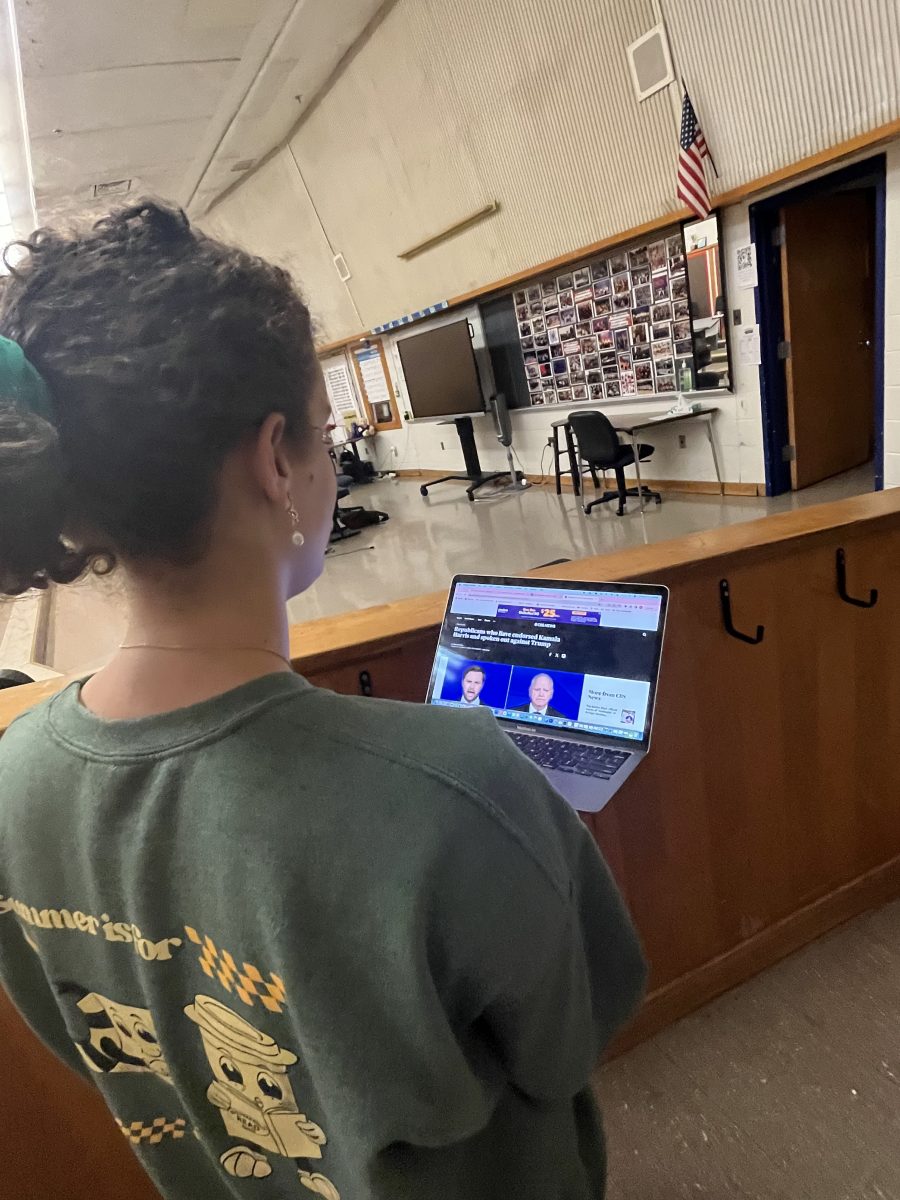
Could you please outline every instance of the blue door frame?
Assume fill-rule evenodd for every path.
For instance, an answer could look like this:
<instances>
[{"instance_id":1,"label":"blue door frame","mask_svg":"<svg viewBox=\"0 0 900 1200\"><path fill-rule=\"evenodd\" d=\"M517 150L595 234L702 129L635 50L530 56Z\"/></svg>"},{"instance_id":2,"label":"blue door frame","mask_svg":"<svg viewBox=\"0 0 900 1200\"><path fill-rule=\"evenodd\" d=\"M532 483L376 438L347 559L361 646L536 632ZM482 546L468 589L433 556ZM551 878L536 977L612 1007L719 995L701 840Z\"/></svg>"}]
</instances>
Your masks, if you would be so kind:
<instances>
[{"instance_id":1,"label":"blue door frame","mask_svg":"<svg viewBox=\"0 0 900 1200\"><path fill-rule=\"evenodd\" d=\"M790 463L783 458L783 448L789 443L786 380L783 361L778 359L778 343L784 338L784 322L780 254L773 237L778 226L781 207L842 189L852 184L871 185L874 190L875 211L873 381L874 403L875 489L883 489L884 457L884 326L885 226L885 158L882 154L752 204L749 210L751 239L756 247L758 279L756 295L756 318L760 328L761 350L760 380L767 495L778 495L791 489Z\"/></svg>"}]
</instances>

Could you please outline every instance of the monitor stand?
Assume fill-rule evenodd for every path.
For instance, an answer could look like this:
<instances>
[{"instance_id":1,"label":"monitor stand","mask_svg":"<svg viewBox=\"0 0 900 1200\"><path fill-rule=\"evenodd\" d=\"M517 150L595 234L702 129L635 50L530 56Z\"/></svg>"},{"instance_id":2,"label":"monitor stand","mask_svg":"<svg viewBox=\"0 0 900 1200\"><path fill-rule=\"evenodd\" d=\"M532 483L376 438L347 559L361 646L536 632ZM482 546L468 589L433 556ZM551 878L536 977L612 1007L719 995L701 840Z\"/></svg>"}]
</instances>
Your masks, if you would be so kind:
<instances>
[{"instance_id":1,"label":"monitor stand","mask_svg":"<svg viewBox=\"0 0 900 1200\"><path fill-rule=\"evenodd\" d=\"M427 497L429 489L439 484L450 481L467 481L471 485L465 490L469 501L474 501L474 494L477 489L497 479L506 477L507 472L483 473L481 467L474 435L473 424L470 417L459 417L454 420L462 448L466 474L453 474L436 479L420 487L420 494Z\"/></svg>"}]
</instances>

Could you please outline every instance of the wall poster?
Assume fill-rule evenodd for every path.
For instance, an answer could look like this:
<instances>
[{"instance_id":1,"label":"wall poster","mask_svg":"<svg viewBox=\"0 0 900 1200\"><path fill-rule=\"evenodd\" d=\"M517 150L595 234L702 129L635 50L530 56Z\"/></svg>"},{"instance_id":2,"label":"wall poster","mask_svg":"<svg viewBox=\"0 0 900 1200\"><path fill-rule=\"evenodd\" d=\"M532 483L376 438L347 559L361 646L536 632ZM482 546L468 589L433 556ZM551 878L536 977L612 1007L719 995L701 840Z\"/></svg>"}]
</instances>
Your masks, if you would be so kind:
<instances>
[{"instance_id":1,"label":"wall poster","mask_svg":"<svg viewBox=\"0 0 900 1200\"><path fill-rule=\"evenodd\" d=\"M684 242L679 229L653 241L617 250L554 277L541 279L513 295L531 405L611 400L634 395L671 393L692 387L693 350Z\"/></svg>"}]
</instances>

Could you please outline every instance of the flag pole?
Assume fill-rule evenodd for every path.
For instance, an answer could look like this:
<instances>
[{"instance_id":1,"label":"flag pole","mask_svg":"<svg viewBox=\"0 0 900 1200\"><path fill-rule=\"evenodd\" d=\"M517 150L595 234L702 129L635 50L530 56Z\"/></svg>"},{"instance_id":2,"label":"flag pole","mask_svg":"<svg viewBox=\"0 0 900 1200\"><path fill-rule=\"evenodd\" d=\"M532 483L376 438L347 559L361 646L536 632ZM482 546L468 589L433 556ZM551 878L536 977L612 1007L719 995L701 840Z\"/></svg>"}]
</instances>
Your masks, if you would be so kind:
<instances>
[{"instance_id":1,"label":"flag pole","mask_svg":"<svg viewBox=\"0 0 900 1200\"><path fill-rule=\"evenodd\" d=\"M704 131L704 139L706 140L707 154L716 177L718 180L719 174L715 162L709 147L709 141ZM690 99L688 90L685 83L683 75L680 79L681 84L684 94Z\"/></svg>"}]
</instances>

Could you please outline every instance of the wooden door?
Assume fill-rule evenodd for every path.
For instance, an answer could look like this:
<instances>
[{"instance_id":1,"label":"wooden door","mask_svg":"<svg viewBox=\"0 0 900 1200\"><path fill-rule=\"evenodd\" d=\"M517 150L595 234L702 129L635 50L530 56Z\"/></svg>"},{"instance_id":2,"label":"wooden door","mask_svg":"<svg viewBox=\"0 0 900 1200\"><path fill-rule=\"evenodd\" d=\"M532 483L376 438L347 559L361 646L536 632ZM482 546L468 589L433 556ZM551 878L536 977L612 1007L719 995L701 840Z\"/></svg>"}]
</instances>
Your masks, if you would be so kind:
<instances>
[{"instance_id":1,"label":"wooden door","mask_svg":"<svg viewBox=\"0 0 900 1200\"><path fill-rule=\"evenodd\" d=\"M796 490L870 461L874 450L874 191L868 189L815 197L784 208L780 214L783 228L782 267L785 337L790 347L786 365L789 436L795 453L791 466L792 487Z\"/></svg>"}]
</instances>

